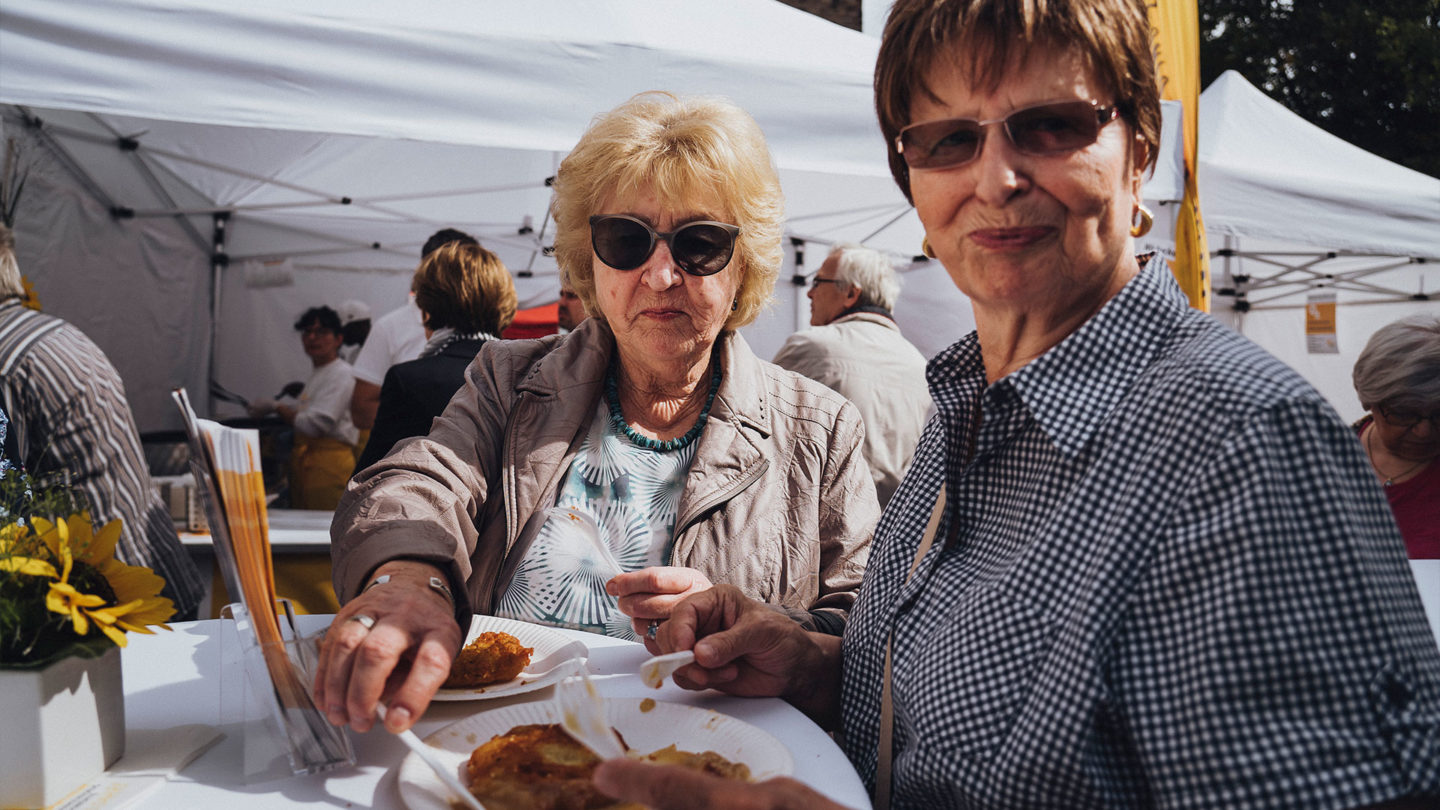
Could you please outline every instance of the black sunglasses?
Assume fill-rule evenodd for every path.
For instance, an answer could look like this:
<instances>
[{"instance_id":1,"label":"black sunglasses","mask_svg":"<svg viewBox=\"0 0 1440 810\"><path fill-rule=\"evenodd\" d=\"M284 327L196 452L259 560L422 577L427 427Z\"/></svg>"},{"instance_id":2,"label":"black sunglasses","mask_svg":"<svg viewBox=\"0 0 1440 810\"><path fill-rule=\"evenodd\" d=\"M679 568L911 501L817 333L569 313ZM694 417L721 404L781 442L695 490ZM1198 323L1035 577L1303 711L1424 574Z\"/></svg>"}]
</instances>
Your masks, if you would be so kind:
<instances>
[{"instance_id":1,"label":"black sunglasses","mask_svg":"<svg viewBox=\"0 0 1440 810\"><path fill-rule=\"evenodd\" d=\"M636 269L643 265L653 253L658 241L665 241L678 267L691 276L708 276L723 270L730 262L740 228L734 225L710 221L690 222L668 233L659 233L645 222L629 215L596 215L589 218L592 246L597 256L608 266L623 271Z\"/></svg>"},{"instance_id":2,"label":"black sunglasses","mask_svg":"<svg viewBox=\"0 0 1440 810\"><path fill-rule=\"evenodd\" d=\"M1018 151L1025 154L1043 156L1069 152L1094 144L1102 128L1119 116L1118 107L1102 107L1094 101L1077 100L1043 104L1018 110L1002 118L983 120L959 118L923 122L904 127L894 141L896 148L911 169L937 169L958 167L974 161L980 154L987 127L998 124Z\"/></svg>"}]
</instances>

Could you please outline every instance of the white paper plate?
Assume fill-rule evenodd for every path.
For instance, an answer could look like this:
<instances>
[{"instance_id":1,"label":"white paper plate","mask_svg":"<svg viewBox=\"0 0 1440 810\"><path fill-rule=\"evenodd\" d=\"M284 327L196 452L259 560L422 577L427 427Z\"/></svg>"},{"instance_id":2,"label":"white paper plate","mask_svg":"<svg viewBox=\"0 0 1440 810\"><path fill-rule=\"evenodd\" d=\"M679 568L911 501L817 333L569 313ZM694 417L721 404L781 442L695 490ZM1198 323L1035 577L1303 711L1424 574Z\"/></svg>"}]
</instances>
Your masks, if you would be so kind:
<instances>
[{"instance_id":1,"label":"white paper plate","mask_svg":"<svg viewBox=\"0 0 1440 810\"><path fill-rule=\"evenodd\" d=\"M632 750L645 754L675 744L680 750L698 753L708 750L748 766L754 781L793 774L794 759L784 744L764 730L716 711L678 704L631 698L606 699L608 718ZM425 742L433 748L435 757L447 766L453 766L462 783L469 783L465 766L474 748L520 725L559 722L559 717L550 701L519 704L483 712L456 722L425 738ZM399 765L397 786L408 810L451 810L452 806L442 780L417 756L410 753ZM648 710L642 710L642 703L650 703Z\"/></svg>"},{"instance_id":2,"label":"white paper plate","mask_svg":"<svg viewBox=\"0 0 1440 810\"><path fill-rule=\"evenodd\" d=\"M466 689L440 689L432 700L438 701L458 701L487 699L511 696L543 688L579 671L586 663L588 651L583 642L574 640L548 627L490 616L475 615L465 641L467 644L482 632L504 632L516 637L523 646L533 648L530 665L511 681Z\"/></svg>"}]
</instances>

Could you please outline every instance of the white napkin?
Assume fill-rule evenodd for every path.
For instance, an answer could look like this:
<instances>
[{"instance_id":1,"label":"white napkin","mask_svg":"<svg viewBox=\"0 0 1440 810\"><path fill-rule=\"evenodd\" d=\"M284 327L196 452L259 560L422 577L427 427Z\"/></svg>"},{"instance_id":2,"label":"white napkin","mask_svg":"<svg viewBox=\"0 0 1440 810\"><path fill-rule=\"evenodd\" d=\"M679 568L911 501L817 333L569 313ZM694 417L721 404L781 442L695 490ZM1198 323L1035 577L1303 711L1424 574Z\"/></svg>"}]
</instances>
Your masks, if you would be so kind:
<instances>
[{"instance_id":1,"label":"white napkin","mask_svg":"<svg viewBox=\"0 0 1440 810\"><path fill-rule=\"evenodd\" d=\"M194 724L165 729L128 730L125 755L108 770L87 785L46 810L122 810L133 806L204 752L222 736L219 730L210 726Z\"/></svg>"}]
</instances>

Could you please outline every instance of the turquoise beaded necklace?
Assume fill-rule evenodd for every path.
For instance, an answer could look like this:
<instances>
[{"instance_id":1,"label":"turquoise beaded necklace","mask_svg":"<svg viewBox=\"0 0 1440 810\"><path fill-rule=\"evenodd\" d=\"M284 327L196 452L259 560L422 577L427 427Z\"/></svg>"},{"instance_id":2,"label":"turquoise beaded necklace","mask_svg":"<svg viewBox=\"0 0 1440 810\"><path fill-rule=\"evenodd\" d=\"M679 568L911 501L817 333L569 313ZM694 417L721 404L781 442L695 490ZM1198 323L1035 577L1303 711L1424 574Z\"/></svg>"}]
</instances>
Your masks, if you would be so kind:
<instances>
[{"instance_id":1,"label":"turquoise beaded necklace","mask_svg":"<svg viewBox=\"0 0 1440 810\"><path fill-rule=\"evenodd\" d=\"M608 367L605 389L612 427L637 446L654 451L667 452L678 450L686 447L695 441L703 430L717 391L722 379L722 371L718 357L711 359L715 367L706 403L693 427L680 437L663 441L644 436L632 429L623 416L618 390L618 374L614 361Z\"/></svg>"}]
</instances>

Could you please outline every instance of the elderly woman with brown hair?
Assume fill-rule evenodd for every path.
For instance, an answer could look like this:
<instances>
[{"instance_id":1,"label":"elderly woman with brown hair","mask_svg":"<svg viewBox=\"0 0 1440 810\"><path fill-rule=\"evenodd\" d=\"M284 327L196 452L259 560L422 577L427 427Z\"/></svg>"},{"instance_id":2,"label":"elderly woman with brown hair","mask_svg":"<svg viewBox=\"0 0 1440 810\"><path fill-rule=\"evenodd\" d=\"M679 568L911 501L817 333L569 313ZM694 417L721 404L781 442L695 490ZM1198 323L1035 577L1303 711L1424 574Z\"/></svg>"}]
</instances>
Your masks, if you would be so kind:
<instances>
[{"instance_id":1,"label":"elderly woman with brown hair","mask_svg":"<svg viewBox=\"0 0 1440 810\"><path fill-rule=\"evenodd\" d=\"M494 340L513 320L518 306L517 295L508 270L498 257L479 245L453 241L432 251L423 259L412 280L416 306L420 309L427 342L418 359L391 366L384 379L374 426L356 468L362 470L379 460L403 439L427 434L434 418L440 415L455 393L464 385L464 372L486 341Z\"/></svg>"},{"instance_id":2,"label":"elderly woman with brown hair","mask_svg":"<svg viewBox=\"0 0 1440 810\"><path fill-rule=\"evenodd\" d=\"M677 602L718 582L730 583L797 627L838 634L860 583L879 507L861 451L863 427L853 406L831 390L758 359L735 330L751 322L770 298L781 261L782 194L761 131L751 117L728 102L647 93L598 118L561 165L555 183L556 259L592 315L566 336L485 344L459 392L425 438L405 443L353 481L332 525L335 588L345 604L327 635L316 685L331 721L367 729L377 701L386 699L391 729L408 727L443 681L472 611L623 636L653 635ZM584 531L592 523L604 549L596 549Z\"/></svg>"},{"instance_id":3,"label":"elderly woman with brown hair","mask_svg":"<svg viewBox=\"0 0 1440 810\"><path fill-rule=\"evenodd\" d=\"M720 586L679 605L657 636L662 650L693 649L698 663L676 673L682 686L786 697L819 721L842 726L847 753L882 807L1357 807L1404 800L1433 808L1440 789L1440 660L1384 499L1352 434L1320 396L1291 370L1188 304L1162 260L1136 258L1133 236L1144 231L1140 182L1158 147L1159 103L1148 20L1142 0L899 0L890 11L876 67L877 105L896 180L915 205L931 252L973 303L978 329L932 359L927 372L937 411L877 531L869 571L842 641L779 623L735 590ZM697 774L617 760L602 764L595 780L609 794L657 807L824 807L824 799L789 781L737 787Z\"/></svg>"}]
</instances>

